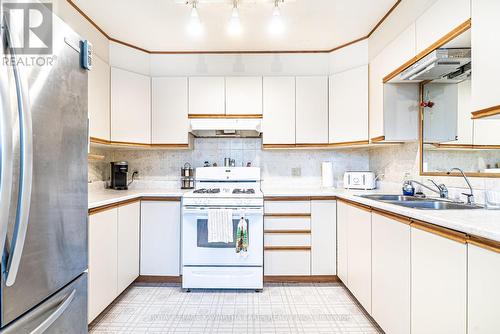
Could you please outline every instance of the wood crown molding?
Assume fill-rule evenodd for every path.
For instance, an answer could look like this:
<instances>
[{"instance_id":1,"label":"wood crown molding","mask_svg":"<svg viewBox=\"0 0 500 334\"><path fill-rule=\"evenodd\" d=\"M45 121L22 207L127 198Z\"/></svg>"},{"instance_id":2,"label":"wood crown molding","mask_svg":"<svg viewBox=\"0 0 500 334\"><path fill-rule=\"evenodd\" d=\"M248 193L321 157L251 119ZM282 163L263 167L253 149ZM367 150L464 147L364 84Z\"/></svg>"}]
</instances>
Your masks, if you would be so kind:
<instances>
[{"instance_id":1,"label":"wood crown molding","mask_svg":"<svg viewBox=\"0 0 500 334\"><path fill-rule=\"evenodd\" d=\"M149 197L141 196L131 199L129 199L121 201L114 203L104 205L88 209L88 216L93 215L98 213L116 208L133 203L141 201L173 201L177 202L181 201L181 197Z\"/></svg>"},{"instance_id":2,"label":"wood crown molding","mask_svg":"<svg viewBox=\"0 0 500 334\"><path fill-rule=\"evenodd\" d=\"M479 119L492 116L499 115L500 115L500 105L496 105L498 106L495 106L479 110L472 112L472 119Z\"/></svg>"},{"instance_id":3,"label":"wood crown molding","mask_svg":"<svg viewBox=\"0 0 500 334\"><path fill-rule=\"evenodd\" d=\"M367 35L358 38L330 49L314 50L251 50L231 51L227 50L213 51L171 51L149 50L132 44L115 38L111 36L107 33L98 25L81 9L76 4L73 0L66 0L68 4L74 8L77 12L95 28L106 38L110 41L150 54L168 54L172 55L181 54L275 54L279 53L284 54L309 53L330 53L346 47L369 38L380 26L397 7L401 2L401 0L396 1L394 5L389 10L376 24Z\"/></svg>"},{"instance_id":4,"label":"wood crown molding","mask_svg":"<svg viewBox=\"0 0 500 334\"><path fill-rule=\"evenodd\" d=\"M407 68L427 55L434 50L442 46L461 34L471 28L471 19L469 19L464 22L442 37L425 49L417 54L415 57L413 57L383 78L383 83L386 83L398 75Z\"/></svg>"}]
</instances>

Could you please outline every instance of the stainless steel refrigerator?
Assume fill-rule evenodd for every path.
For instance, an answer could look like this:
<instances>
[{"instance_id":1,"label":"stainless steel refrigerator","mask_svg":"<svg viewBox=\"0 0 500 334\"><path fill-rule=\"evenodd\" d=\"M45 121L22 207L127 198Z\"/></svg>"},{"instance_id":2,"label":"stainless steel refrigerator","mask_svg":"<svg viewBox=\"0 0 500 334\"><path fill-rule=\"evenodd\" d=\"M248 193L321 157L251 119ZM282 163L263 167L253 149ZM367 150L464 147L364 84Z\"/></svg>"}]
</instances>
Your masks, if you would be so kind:
<instances>
[{"instance_id":1,"label":"stainless steel refrigerator","mask_svg":"<svg viewBox=\"0 0 500 334\"><path fill-rule=\"evenodd\" d=\"M6 20L2 20L2 29L0 77L1 138L0 221L0 249L4 249L1 265L0 309L1 333L87 333L87 325L87 119L87 71L81 68L80 49L81 38L57 17L53 16L52 53L41 58L54 57L53 64L29 63L29 55L16 54L12 48L14 40L23 36L22 31L17 32L12 29Z\"/></svg>"}]
</instances>

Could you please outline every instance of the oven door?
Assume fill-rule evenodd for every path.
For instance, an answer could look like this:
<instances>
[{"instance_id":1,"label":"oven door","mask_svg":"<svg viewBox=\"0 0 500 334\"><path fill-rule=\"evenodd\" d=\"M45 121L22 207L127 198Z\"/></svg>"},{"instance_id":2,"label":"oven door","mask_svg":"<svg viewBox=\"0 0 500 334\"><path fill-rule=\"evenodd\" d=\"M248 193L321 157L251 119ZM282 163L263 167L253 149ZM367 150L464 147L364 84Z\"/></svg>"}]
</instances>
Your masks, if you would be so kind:
<instances>
[{"instance_id":1,"label":"oven door","mask_svg":"<svg viewBox=\"0 0 500 334\"><path fill-rule=\"evenodd\" d=\"M182 232L183 250L183 266L263 266L263 212L262 208L228 208L218 207L213 209L233 209L233 225L234 241L231 243L209 243L207 225L209 208L191 207L183 207L183 228ZM237 225L242 216L247 220L248 228L248 249L246 258L236 252L236 233Z\"/></svg>"}]
</instances>

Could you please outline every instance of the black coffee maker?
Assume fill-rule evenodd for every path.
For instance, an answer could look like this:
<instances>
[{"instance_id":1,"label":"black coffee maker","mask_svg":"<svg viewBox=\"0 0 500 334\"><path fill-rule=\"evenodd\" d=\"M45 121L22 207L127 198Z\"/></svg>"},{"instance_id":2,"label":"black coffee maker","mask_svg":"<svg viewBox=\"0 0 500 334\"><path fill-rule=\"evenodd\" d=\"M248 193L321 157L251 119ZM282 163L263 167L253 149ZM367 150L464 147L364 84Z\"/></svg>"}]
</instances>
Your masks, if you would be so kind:
<instances>
[{"instance_id":1,"label":"black coffee maker","mask_svg":"<svg viewBox=\"0 0 500 334\"><path fill-rule=\"evenodd\" d=\"M120 161L122 162L111 162L111 183L110 187L113 189L118 190L127 190L128 188L127 183L128 167L128 163L124 161Z\"/></svg>"}]
</instances>

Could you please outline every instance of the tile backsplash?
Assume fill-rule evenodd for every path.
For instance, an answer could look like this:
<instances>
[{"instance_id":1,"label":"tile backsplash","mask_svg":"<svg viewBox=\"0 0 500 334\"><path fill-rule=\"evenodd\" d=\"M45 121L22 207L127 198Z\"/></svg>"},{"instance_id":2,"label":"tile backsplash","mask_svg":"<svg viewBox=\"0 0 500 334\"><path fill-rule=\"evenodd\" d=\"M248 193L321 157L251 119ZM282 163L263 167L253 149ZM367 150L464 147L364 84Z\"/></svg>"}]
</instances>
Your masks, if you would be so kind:
<instances>
[{"instance_id":1,"label":"tile backsplash","mask_svg":"<svg viewBox=\"0 0 500 334\"><path fill-rule=\"evenodd\" d=\"M369 170L369 149L317 150L262 150L262 139L254 138L195 138L193 150L140 150L118 149L113 150L96 148L92 148L92 152L105 155L105 160L89 163L89 181L100 181L109 179L109 162L123 160L129 162L129 171L139 171L139 179L144 180L166 181L179 180L181 167L187 162L194 167L201 167L206 160L211 164L215 163L219 166L223 166L224 158L229 157L236 160L236 166L245 166L249 161L253 166L262 167L262 177L264 181L276 181L293 178L296 183L301 183L318 185L321 177L321 161L333 161L335 177L339 179L346 170Z\"/></svg>"}]
</instances>

